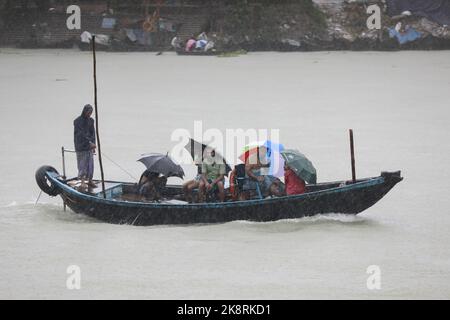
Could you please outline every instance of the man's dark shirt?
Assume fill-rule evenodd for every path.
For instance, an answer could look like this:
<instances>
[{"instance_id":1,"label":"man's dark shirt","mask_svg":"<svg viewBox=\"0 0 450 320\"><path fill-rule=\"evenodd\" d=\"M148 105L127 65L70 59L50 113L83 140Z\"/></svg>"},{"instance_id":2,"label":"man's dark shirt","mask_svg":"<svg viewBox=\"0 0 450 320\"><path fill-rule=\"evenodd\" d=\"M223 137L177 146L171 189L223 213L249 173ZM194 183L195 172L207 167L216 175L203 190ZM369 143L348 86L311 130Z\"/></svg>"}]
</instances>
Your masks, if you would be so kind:
<instances>
[{"instance_id":1,"label":"man's dark shirt","mask_svg":"<svg viewBox=\"0 0 450 320\"><path fill-rule=\"evenodd\" d=\"M79 117L74 120L74 139L75 151L79 152L84 151L88 151L92 149L90 143L96 144L94 143L96 142L95 133L94 120L86 115L87 108L85 107L82 113Z\"/></svg>"}]
</instances>

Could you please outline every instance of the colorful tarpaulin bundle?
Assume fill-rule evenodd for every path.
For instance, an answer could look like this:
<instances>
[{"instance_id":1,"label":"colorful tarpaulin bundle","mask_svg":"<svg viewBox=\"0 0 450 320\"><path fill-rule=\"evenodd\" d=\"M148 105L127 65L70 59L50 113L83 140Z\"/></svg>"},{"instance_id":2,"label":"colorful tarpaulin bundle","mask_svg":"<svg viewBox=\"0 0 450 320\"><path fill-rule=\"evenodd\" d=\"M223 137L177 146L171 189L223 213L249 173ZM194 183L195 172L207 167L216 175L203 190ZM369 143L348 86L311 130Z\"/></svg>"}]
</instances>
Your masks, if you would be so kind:
<instances>
[{"instance_id":1,"label":"colorful tarpaulin bundle","mask_svg":"<svg viewBox=\"0 0 450 320\"><path fill-rule=\"evenodd\" d=\"M401 32L399 31L395 28L389 28L389 34L391 38L396 38L399 43L400 44L404 44L409 42L413 42L421 37L421 33L415 30L414 28L410 27L405 32Z\"/></svg>"}]
</instances>

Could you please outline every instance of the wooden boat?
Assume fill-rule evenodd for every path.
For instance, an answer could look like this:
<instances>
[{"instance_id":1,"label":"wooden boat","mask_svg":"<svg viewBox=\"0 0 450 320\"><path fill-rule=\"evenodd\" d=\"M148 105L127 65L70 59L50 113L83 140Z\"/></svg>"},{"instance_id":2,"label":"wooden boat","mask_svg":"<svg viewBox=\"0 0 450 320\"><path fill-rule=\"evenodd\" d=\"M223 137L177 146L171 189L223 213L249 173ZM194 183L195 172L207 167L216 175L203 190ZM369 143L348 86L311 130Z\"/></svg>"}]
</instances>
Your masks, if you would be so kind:
<instances>
[{"instance_id":1,"label":"wooden boat","mask_svg":"<svg viewBox=\"0 0 450 320\"><path fill-rule=\"evenodd\" d=\"M105 193L99 188L85 192L78 191L76 186L77 178L65 179L53 168L48 166L43 166L36 173L36 180L42 190L52 196L60 195L67 206L75 212L84 214L109 223L138 225L142 226L151 225L176 224L222 223L237 220L262 221L271 221L298 218L320 214L333 213L338 213L355 215L374 205L398 183L403 179L400 172L382 172L380 176L358 180L354 183L347 181L321 183L307 186L307 193L300 195L242 201L227 201L223 203L196 203L192 204L184 203L160 203L139 201L136 184L124 182L106 181ZM163 196L169 199L183 199L181 186L166 186Z\"/></svg>"},{"instance_id":2,"label":"wooden boat","mask_svg":"<svg viewBox=\"0 0 450 320\"><path fill-rule=\"evenodd\" d=\"M177 49L176 52L178 55L193 56L214 56L219 55L223 52L219 51L215 50L216 49L205 51L195 51L197 50L191 51L186 51L183 49Z\"/></svg>"},{"instance_id":3,"label":"wooden boat","mask_svg":"<svg viewBox=\"0 0 450 320\"><path fill-rule=\"evenodd\" d=\"M403 179L400 172L383 172L377 177L356 180L355 175L353 138L353 131L350 129L352 169L352 181L343 181L323 183L308 185L304 194L298 195L240 201L197 203L185 203L181 186L166 186L161 195L170 201L162 202L147 202L142 200L138 194L137 184L117 181L102 181L102 188L86 189L80 189L78 178L67 179L59 174L53 167L45 166L38 169L35 175L37 183L41 190L51 196L61 196L65 204L75 212L87 215L109 223L139 225L220 223L238 220L261 221L273 221L283 219L290 219L328 213L357 214L374 205L398 183ZM101 158L101 146L97 128L96 132L101 174L103 180L103 174ZM94 74L94 80L96 85L95 34L92 41ZM180 54L201 55L217 54L217 51L205 52L176 52ZM97 112L97 86L94 86L95 108ZM64 148L62 148L63 162L63 172L65 167L64 162ZM99 116L96 111L97 122ZM94 181L99 185L99 181Z\"/></svg>"}]
</instances>

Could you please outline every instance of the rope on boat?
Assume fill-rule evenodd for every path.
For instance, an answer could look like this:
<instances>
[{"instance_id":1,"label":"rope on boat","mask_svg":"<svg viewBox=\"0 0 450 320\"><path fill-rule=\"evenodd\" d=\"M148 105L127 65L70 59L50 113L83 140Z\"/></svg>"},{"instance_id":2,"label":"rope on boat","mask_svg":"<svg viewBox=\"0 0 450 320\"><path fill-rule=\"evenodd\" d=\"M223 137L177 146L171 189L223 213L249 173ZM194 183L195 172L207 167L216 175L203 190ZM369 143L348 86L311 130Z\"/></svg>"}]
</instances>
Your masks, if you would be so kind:
<instances>
[{"instance_id":1,"label":"rope on boat","mask_svg":"<svg viewBox=\"0 0 450 320\"><path fill-rule=\"evenodd\" d=\"M43 191L41 190L35 203L36 206L41 196Z\"/></svg>"},{"instance_id":2,"label":"rope on boat","mask_svg":"<svg viewBox=\"0 0 450 320\"><path fill-rule=\"evenodd\" d=\"M137 182L137 179L130 173L114 161L103 152L102 151L102 155L115 165L124 172Z\"/></svg>"},{"instance_id":3,"label":"rope on boat","mask_svg":"<svg viewBox=\"0 0 450 320\"><path fill-rule=\"evenodd\" d=\"M138 180L130 173L114 161L107 155L102 151L102 155L115 165L129 176L137 182ZM75 153L77 152L74 150L73 150L64 149L64 152Z\"/></svg>"}]
</instances>

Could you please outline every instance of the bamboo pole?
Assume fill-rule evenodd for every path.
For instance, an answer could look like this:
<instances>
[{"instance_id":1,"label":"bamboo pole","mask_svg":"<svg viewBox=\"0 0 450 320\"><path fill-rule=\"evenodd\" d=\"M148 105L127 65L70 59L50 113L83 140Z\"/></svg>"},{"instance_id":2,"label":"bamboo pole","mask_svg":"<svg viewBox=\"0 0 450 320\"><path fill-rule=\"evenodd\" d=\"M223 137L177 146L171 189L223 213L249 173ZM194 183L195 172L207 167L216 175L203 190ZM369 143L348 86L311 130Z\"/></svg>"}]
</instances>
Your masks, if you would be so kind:
<instances>
[{"instance_id":1,"label":"bamboo pole","mask_svg":"<svg viewBox=\"0 0 450 320\"><path fill-rule=\"evenodd\" d=\"M97 140L98 156L101 174L102 189L103 197L106 198L105 188L104 175L102 160L101 145L100 140L98 114L97 91L97 84L96 63L96 59L95 40L95 36L94 34L92 38L93 60L93 64L94 86L94 96L95 112L95 116L96 132Z\"/></svg>"},{"instance_id":2,"label":"bamboo pole","mask_svg":"<svg viewBox=\"0 0 450 320\"><path fill-rule=\"evenodd\" d=\"M350 143L351 160L352 176L352 182L355 183L356 181L356 177L355 162L354 147L353 130L351 129L349 129Z\"/></svg>"},{"instance_id":3,"label":"bamboo pole","mask_svg":"<svg viewBox=\"0 0 450 320\"><path fill-rule=\"evenodd\" d=\"M66 173L65 158L65 149L63 145L61 149L62 153L62 160L63 174L63 178L66 179Z\"/></svg>"},{"instance_id":4,"label":"bamboo pole","mask_svg":"<svg viewBox=\"0 0 450 320\"><path fill-rule=\"evenodd\" d=\"M66 174L65 157L65 149L63 145L61 149L62 153L62 158L63 174L63 179L66 179ZM66 203L64 199L63 200L63 208L65 212L66 210Z\"/></svg>"}]
</instances>

